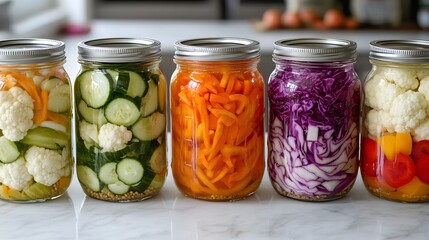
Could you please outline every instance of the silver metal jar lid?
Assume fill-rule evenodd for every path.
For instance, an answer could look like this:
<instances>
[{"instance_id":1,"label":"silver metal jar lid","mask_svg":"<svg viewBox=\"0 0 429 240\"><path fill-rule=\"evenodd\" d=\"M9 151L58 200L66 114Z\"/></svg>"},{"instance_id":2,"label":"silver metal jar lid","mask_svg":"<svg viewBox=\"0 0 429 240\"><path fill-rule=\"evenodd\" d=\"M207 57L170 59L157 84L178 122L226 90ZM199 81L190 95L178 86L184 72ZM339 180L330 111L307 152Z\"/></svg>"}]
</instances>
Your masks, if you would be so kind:
<instances>
[{"instance_id":1,"label":"silver metal jar lid","mask_svg":"<svg viewBox=\"0 0 429 240\"><path fill-rule=\"evenodd\" d=\"M423 40L378 40L370 42L370 47L369 58L376 60L394 62L415 63L419 63L424 62L429 63L429 41Z\"/></svg>"},{"instance_id":2,"label":"silver metal jar lid","mask_svg":"<svg viewBox=\"0 0 429 240\"><path fill-rule=\"evenodd\" d=\"M17 39L12 39L0 40L0 64L28 64L37 63L52 62L61 61L65 60L65 44L60 41L48 39L30 38L19 38Z\"/></svg>"},{"instance_id":3,"label":"silver metal jar lid","mask_svg":"<svg viewBox=\"0 0 429 240\"><path fill-rule=\"evenodd\" d=\"M151 39L118 38L105 38L103 39L97 39L80 42L78 45L78 60L91 62L112 63L123 63L147 61L157 59L161 57L161 44L159 41Z\"/></svg>"},{"instance_id":4,"label":"silver metal jar lid","mask_svg":"<svg viewBox=\"0 0 429 240\"><path fill-rule=\"evenodd\" d=\"M175 47L175 58L178 59L191 60L214 61L237 60L243 60L256 58L260 56L259 50L260 52L259 42L253 40L241 38L203 38L199 39L190 39L176 42Z\"/></svg>"},{"instance_id":5,"label":"silver metal jar lid","mask_svg":"<svg viewBox=\"0 0 429 240\"><path fill-rule=\"evenodd\" d=\"M355 42L347 40L323 38L301 38L297 39L288 39L276 41L274 44L274 48L273 57L275 61L280 59L300 61L317 62L328 62L337 61L354 60L357 55L356 51L357 45Z\"/></svg>"}]
</instances>

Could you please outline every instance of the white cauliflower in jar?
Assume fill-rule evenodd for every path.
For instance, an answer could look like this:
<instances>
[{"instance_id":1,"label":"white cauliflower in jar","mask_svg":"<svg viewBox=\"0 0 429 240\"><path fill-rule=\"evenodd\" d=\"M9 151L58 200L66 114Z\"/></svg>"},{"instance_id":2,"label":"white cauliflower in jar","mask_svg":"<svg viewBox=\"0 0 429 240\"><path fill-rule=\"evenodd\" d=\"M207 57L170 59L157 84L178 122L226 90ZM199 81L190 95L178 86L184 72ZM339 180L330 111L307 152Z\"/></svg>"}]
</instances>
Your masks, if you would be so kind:
<instances>
[{"instance_id":1,"label":"white cauliflower in jar","mask_svg":"<svg viewBox=\"0 0 429 240\"><path fill-rule=\"evenodd\" d=\"M392 83L390 83L384 79L382 74L375 74L371 79L367 81L364 88L365 100L365 105L375 109L380 110L389 111L395 98L406 91L396 85Z\"/></svg>"},{"instance_id":2,"label":"white cauliflower in jar","mask_svg":"<svg viewBox=\"0 0 429 240\"><path fill-rule=\"evenodd\" d=\"M428 102L429 102L429 76L425 77L426 78L421 79L419 88L418 89L419 92L423 94ZM426 110L427 115L429 115L429 105L428 108Z\"/></svg>"},{"instance_id":3,"label":"white cauliflower in jar","mask_svg":"<svg viewBox=\"0 0 429 240\"><path fill-rule=\"evenodd\" d=\"M414 90L419 86L419 82L417 78L417 71L413 69L390 68L385 68L383 72L384 78L388 81L394 83L398 86L406 90Z\"/></svg>"},{"instance_id":4,"label":"white cauliflower in jar","mask_svg":"<svg viewBox=\"0 0 429 240\"><path fill-rule=\"evenodd\" d=\"M127 143L132 139L132 132L127 129L126 127L113 124L109 123L105 123L107 124L102 125L99 131L98 139L99 145L102 149L103 152L107 152L118 151L126 147Z\"/></svg>"},{"instance_id":5,"label":"white cauliflower in jar","mask_svg":"<svg viewBox=\"0 0 429 240\"><path fill-rule=\"evenodd\" d=\"M410 90L400 95L393 101L392 106L390 110L390 115L392 118L392 123L396 132L409 132L416 127L426 118L427 114L426 115L427 102L424 95L421 93Z\"/></svg>"},{"instance_id":6,"label":"white cauliflower in jar","mask_svg":"<svg viewBox=\"0 0 429 240\"><path fill-rule=\"evenodd\" d=\"M35 146L30 147L25 154L25 158L27 161L26 165L29 173L33 176L35 181L45 185L50 186L57 182L62 176L68 176L70 173L70 160L67 148L64 148L62 153L56 150L52 150L39 147Z\"/></svg>"},{"instance_id":7,"label":"white cauliflower in jar","mask_svg":"<svg viewBox=\"0 0 429 240\"><path fill-rule=\"evenodd\" d=\"M18 191L20 191L28 187L32 184L33 180L33 176L29 173L26 167L26 162L24 157L20 157L15 161L11 163L5 164L0 164L0 182L5 185Z\"/></svg>"},{"instance_id":8,"label":"white cauliflower in jar","mask_svg":"<svg viewBox=\"0 0 429 240\"><path fill-rule=\"evenodd\" d=\"M422 122L412 131L413 139L414 141L429 140L429 119L427 118Z\"/></svg>"},{"instance_id":9,"label":"white cauliflower in jar","mask_svg":"<svg viewBox=\"0 0 429 240\"><path fill-rule=\"evenodd\" d=\"M392 119L389 113L389 112L384 111L370 110L367 114L365 120L365 125L370 135L376 138L378 138L381 132L382 133L387 131L390 132L394 132L394 127L392 123Z\"/></svg>"},{"instance_id":10,"label":"white cauliflower in jar","mask_svg":"<svg viewBox=\"0 0 429 240\"><path fill-rule=\"evenodd\" d=\"M429 77L429 69L419 69L418 71L417 69L417 74L416 74L418 79L421 80L424 78Z\"/></svg>"},{"instance_id":11,"label":"white cauliflower in jar","mask_svg":"<svg viewBox=\"0 0 429 240\"><path fill-rule=\"evenodd\" d=\"M80 137L84 140L86 144L92 145L94 144L98 144L98 129L97 125L89 123L83 120L79 122L79 131Z\"/></svg>"},{"instance_id":12,"label":"white cauliflower in jar","mask_svg":"<svg viewBox=\"0 0 429 240\"><path fill-rule=\"evenodd\" d=\"M27 133L27 132L33 125L33 118L34 114L33 109L34 109L33 100L29 94L21 88L17 87L13 87L6 91L0 91L0 128L6 138L12 141L18 141L23 139Z\"/></svg>"}]
</instances>

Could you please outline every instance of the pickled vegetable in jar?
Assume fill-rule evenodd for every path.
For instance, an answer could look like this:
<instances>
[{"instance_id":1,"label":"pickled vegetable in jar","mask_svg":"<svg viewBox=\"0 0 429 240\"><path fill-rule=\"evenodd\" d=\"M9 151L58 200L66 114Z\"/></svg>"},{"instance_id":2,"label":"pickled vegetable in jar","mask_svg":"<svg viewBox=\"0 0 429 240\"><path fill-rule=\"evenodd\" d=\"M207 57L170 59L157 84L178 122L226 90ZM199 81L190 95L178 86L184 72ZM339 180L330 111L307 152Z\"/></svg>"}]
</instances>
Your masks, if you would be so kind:
<instances>
[{"instance_id":1,"label":"pickled vegetable in jar","mask_svg":"<svg viewBox=\"0 0 429 240\"><path fill-rule=\"evenodd\" d=\"M159 66L161 60L160 45L158 41L150 39L110 38L91 40L79 43L79 61L82 69L76 79L75 87L77 165L77 175L84 192L89 196L101 200L121 202L138 201L152 197L159 193L165 181L167 170L166 147L166 80Z\"/></svg>"},{"instance_id":2,"label":"pickled vegetable in jar","mask_svg":"<svg viewBox=\"0 0 429 240\"><path fill-rule=\"evenodd\" d=\"M306 201L323 201L341 198L349 192L355 181L358 169L358 157L360 98L360 82L354 69L353 65L356 59L356 43L347 40L311 38L307 39L299 39L281 40L276 42L273 57L276 67L270 77L268 85L269 110L268 143L268 167L270 180L276 191L283 196Z\"/></svg>"},{"instance_id":3,"label":"pickled vegetable in jar","mask_svg":"<svg viewBox=\"0 0 429 240\"><path fill-rule=\"evenodd\" d=\"M366 78L364 85L364 97L362 123L361 174L364 183L368 191L374 195L385 199L404 202L424 202L429 200L429 85L429 41L415 40L381 40L371 42L369 56L372 68Z\"/></svg>"},{"instance_id":4,"label":"pickled vegetable in jar","mask_svg":"<svg viewBox=\"0 0 429 240\"><path fill-rule=\"evenodd\" d=\"M57 198L65 193L70 184L72 176L73 162L71 146L71 87L69 78L63 66L65 62L65 46L63 42L49 39L11 39L0 41L0 187L0 199L18 202L40 202Z\"/></svg>"},{"instance_id":5,"label":"pickled vegetable in jar","mask_svg":"<svg viewBox=\"0 0 429 240\"><path fill-rule=\"evenodd\" d=\"M175 63L178 64L171 81L171 115L172 137L172 169L175 182L180 191L187 196L199 199L214 201L225 201L245 198L254 193L259 186L264 173L264 84L263 79L257 68L259 60L259 43L252 40L233 38L208 38L187 40L176 43Z\"/></svg>"}]
</instances>

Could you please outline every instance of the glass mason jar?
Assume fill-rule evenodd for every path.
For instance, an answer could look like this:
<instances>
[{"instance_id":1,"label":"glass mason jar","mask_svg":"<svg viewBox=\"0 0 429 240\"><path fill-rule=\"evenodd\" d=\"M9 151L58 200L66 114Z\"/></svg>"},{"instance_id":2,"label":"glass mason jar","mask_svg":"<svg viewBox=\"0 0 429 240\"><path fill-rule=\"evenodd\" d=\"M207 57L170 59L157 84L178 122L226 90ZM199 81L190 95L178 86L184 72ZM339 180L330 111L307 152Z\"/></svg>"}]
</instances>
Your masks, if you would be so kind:
<instances>
[{"instance_id":1,"label":"glass mason jar","mask_svg":"<svg viewBox=\"0 0 429 240\"><path fill-rule=\"evenodd\" d=\"M359 124L360 102L360 82L353 66L356 59L356 43L351 41L336 39L306 38L275 41L273 59L277 66L269 78L268 88L269 108L268 146L268 167L270 180L276 191L283 196L306 201L324 201L337 199L346 195L352 187L356 179L358 168Z\"/></svg>"},{"instance_id":2,"label":"glass mason jar","mask_svg":"<svg viewBox=\"0 0 429 240\"><path fill-rule=\"evenodd\" d=\"M178 65L171 79L171 115L172 137L172 169L174 179L179 190L187 196L199 199L217 201L238 200L252 195L260 185L264 172L264 81L256 66L259 61L259 43L252 40L237 38L207 38L180 41L176 43L175 63Z\"/></svg>"},{"instance_id":3,"label":"glass mason jar","mask_svg":"<svg viewBox=\"0 0 429 240\"><path fill-rule=\"evenodd\" d=\"M157 40L148 39L116 38L106 38L81 42L78 46L81 69L75 81L76 128L77 166L76 171L80 183L85 193L89 196L101 200L121 202L138 201L152 197L158 193L164 184L167 172L166 147L166 80L159 67L161 59L160 44Z\"/></svg>"},{"instance_id":4,"label":"glass mason jar","mask_svg":"<svg viewBox=\"0 0 429 240\"><path fill-rule=\"evenodd\" d=\"M362 121L361 174L364 183L368 191L374 195L385 199L406 202L423 202L429 200L429 69L429 41L417 40L381 40L371 42L369 56L372 68L366 78L363 90L364 96Z\"/></svg>"},{"instance_id":5,"label":"glass mason jar","mask_svg":"<svg viewBox=\"0 0 429 240\"><path fill-rule=\"evenodd\" d=\"M49 39L12 39L0 41L0 186L0 199L19 202L40 202L56 198L62 195L70 185L72 174L73 162L71 146L71 119L72 115L71 100L71 87L69 78L63 66L65 62L65 46L63 42Z\"/></svg>"}]
</instances>

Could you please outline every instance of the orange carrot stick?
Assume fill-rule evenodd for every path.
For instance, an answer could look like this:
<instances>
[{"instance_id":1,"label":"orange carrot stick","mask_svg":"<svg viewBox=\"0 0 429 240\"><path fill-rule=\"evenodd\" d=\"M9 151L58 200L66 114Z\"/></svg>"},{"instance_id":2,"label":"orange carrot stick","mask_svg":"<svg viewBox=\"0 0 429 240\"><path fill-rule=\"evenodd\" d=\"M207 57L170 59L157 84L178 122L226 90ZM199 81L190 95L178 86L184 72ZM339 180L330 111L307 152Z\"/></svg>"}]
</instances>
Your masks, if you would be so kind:
<instances>
[{"instance_id":1,"label":"orange carrot stick","mask_svg":"<svg viewBox=\"0 0 429 240\"><path fill-rule=\"evenodd\" d=\"M49 111L47 111L47 119L48 119L55 122L60 124L66 126L68 125L68 121L66 117L65 117L60 114Z\"/></svg>"},{"instance_id":2,"label":"orange carrot stick","mask_svg":"<svg viewBox=\"0 0 429 240\"><path fill-rule=\"evenodd\" d=\"M48 101L49 92L44 90L42 91L41 92L41 100L42 106L40 110L36 110L35 114L33 119L35 123L39 124L47 119L48 111Z\"/></svg>"}]
</instances>

